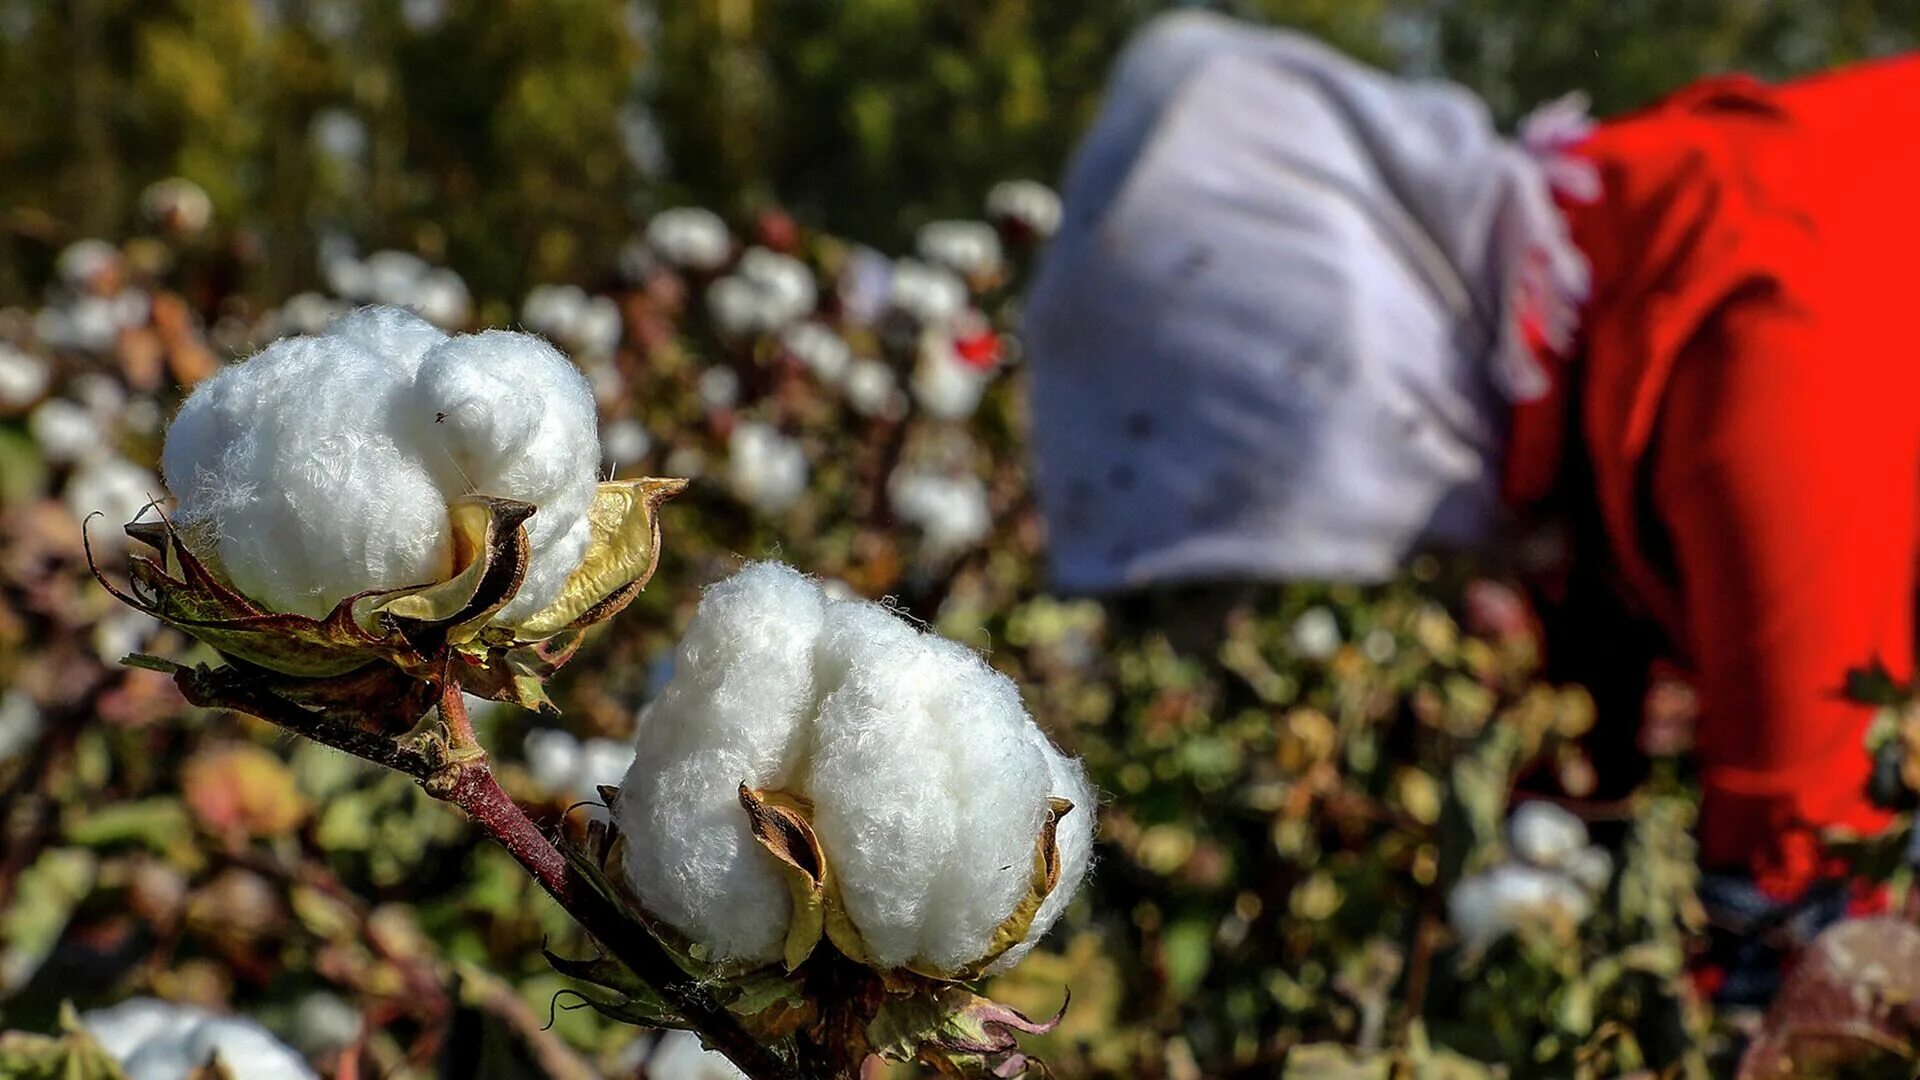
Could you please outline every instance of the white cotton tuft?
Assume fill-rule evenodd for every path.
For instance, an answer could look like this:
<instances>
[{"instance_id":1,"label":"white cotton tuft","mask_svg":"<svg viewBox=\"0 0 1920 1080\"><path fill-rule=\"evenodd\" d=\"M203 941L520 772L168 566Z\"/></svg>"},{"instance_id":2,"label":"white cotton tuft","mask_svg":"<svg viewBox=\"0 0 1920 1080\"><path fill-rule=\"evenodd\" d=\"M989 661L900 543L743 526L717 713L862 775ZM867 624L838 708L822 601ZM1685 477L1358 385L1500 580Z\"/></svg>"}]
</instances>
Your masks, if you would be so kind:
<instances>
[{"instance_id":1,"label":"white cotton tuft","mask_svg":"<svg viewBox=\"0 0 1920 1080\"><path fill-rule=\"evenodd\" d=\"M1541 869L1566 870L1588 845L1589 833L1583 821L1560 805L1541 800L1529 800L1514 808L1507 823L1509 841L1515 857L1523 862Z\"/></svg>"},{"instance_id":2,"label":"white cotton tuft","mask_svg":"<svg viewBox=\"0 0 1920 1080\"><path fill-rule=\"evenodd\" d=\"M661 1033L659 1041L645 1060L644 1075L650 1080L746 1080L746 1076L723 1055L705 1048L697 1035L687 1031L668 1030Z\"/></svg>"},{"instance_id":3,"label":"white cotton tuft","mask_svg":"<svg viewBox=\"0 0 1920 1080\"><path fill-rule=\"evenodd\" d=\"M890 477L888 487L889 501L895 514L921 531L926 548L935 555L944 555L976 544L987 536L992 524L985 486L976 476L956 476L903 466Z\"/></svg>"},{"instance_id":4,"label":"white cotton tuft","mask_svg":"<svg viewBox=\"0 0 1920 1080\"><path fill-rule=\"evenodd\" d=\"M778 513L792 506L806 490L809 468L803 449L798 442L765 424L749 421L736 425L729 439L728 479L730 487L741 500L764 512Z\"/></svg>"},{"instance_id":5,"label":"white cotton tuft","mask_svg":"<svg viewBox=\"0 0 1920 1080\"><path fill-rule=\"evenodd\" d=\"M904 414L906 406L893 369L882 360L863 358L853 362L848 371L845 386L848 403L858 415L876 419L898 419Z\"/></svg>"},{"instance_id":6,"label":"white cotton tuft","mask_svg":"<svg viewBox=\"0 0 1920 1080\"><path fill-rule=\"evenodd\" d=\"M817 302L817 288L811 269L798 260L757 246L744 253L731 275L713 283L707 293L708 310L717 331L724 336L737 338L775 332L811 314Z\"/></svg>"},{"instance_id":7,"label":"white cotton tuft","mask_svg":"<svg viewBox=\"0 0 1920 1080\"><path fill-rule=\"evenodd\" d=\"M1448 921L1469 951L1481 951L1523 925L1559 921L1579 925L1592 914L1593 900L1579 884L1560 874L1515 863L1503 863L1462 880L1448 896Z\"/></svg>"},{"instance_id":8,"label":"white cotton tuft","mask_svg":"<svg viewBox=\"0 0 1920 1080\"><path fill-rule=\"evenodd\" d=\"M124 545L126 538L122 526L135 520L153 501L162 497L164 492L159 480L150 470L117 456L104 455L94 457L81 464L69 478L62 492L62 500L75 521L85 522L95 513L102 515L105 528L89 529L94 546L103 550L114 550Z\"/></svg>"},{"instance_id":9,"label":"white cotton tuft","mask_svg":"<svg viewBox=\"0 0 1920 1080\"><path fill-rule=\"evenodd\" d=\"M0 342L0 409L21 409L39 400L47 391L51 382L51 368L46 361L5 342Z\"/></svg>"},{"instance_id":10,"label":"white cotton tuft","mask_svg":"<svg viewBox=\"0 0 1920 1080\"><path fill-rule=\"evenodd\" d=\"M990 224L977 221L954 220L930 222L921 228L916 236L916 250L921 258L968 278L988 277L998 273L1003 265L999 235Z\"/></svg>"},{"instance_id":11,"label":"white cotton tuft","mask_svg":"<svg viewBox=\"0 0 1920 1080\"><path fill-rule=\"evenodd\" d=\"M43 402L30 413L27 419L28 430L46 461L56 464L73 463L99 453L108 442L107 433L91 411L78 403L64 398L54 398Z\"/></svg>"},{"instance_id":12,"label":"white cotton tuft","mask_svg":"<svg viewBox=\"0 0 1920 1080\"><path fill-rule=\"evenodd\" d=\"M81 1016L82 1025L134 1080L184 1080L217 1056L230 1074L252 1080L312 1080L317 1076L304 1060L259 1024L249 1019L219 1016L201 1008L140 997L106 1009L89 1011Z\"/></svg>"},{"instance_id":13,"label":"white cotton tuft","mask_svg":"<svg viewBox=\"0 0 1920 1080\"><path fill-rule=\"evenodd\" d=\"M497 331L447 338L415 316L384 307L349 313L321 336L284 339L200 384L168 431L161 467L190 540L242 591L270 609L320 617L351 594L441 581L452 569L448 503L475 493L526 501L538 507L526 527L533 551L526 582L498 618L508 624L546 607L582 558L589 536L586 520L600 458L593 403L584 378L552 348L533 336Z\"/></svg>"},{"instance_id":14,"label":"white cotton tuft","mask_svg":"<svg viewBox=\"0 0 1920 1080\"><path fill-rule=\"evenodd\" d=\"M915 399L927 414L942 420L962 420L972 415L978 408L990 376L990 372L966 363L957 352L951 335L942 327L929 326L921 332L917 361L910 382Z\"/></svg>"},{"instance_id":15,"label":"white cotton tuft","mask_svg":"<svg viewBox=\"0 0 1920 1080\"><path fill-rule=\"evenodd\" d=\"M818 322L809 321L794 324L782 334L781 343L784 349L825 384L836 385L843 381L852 362L852 351L845 339L828 327Z\"/></svg>"},{"instance_id":16,"label":"white cotton tuft","mask_svg":"<svg viewBox=\"0 0 1920 1080\"><path fill-rule=\"evenodd\" d=\"M879 604L829 598L818 584L783 566L760 562L708 590L680 650L673 678L641 720L636 759L619 799L619 825L630 839L627 876L646 907L720 956L762 961L779 956L791 908L772 856L752 840L736 795L737 784L784 790L812 801L814 828L839 881L849 915L880 965L928 964L953 971L981 959L998 927L1026 893L1049 795L1076 803L1057 834L1064 869L1058 890L1042 907L1026 946L1038 939L1069 901L1087 867L1096 801L1077 766L1054 750L1024 710L1014 684L965 647L919 631Z\"/></svg>"},{"instance_id":17,"label":"white cotton tuft","mask_svg":"<svg viewBox=\"0 0 1920 1080\"><path fill-rule=\"evenodd\" d=\"M926 325L943 325L959 317L966 308L969 294L965 282L946 267L909 259L902 259L894 264L891 282L890 302L893 308Z\"/></svg>"},{"instance_id":18,"label":"white cotton tuft","mask_svg":"<svg viewBox=\"0 0 1920 1080\"><path fill-rule=\"evenodd\" d=\"M1062 203L1058 194L1045 184L1029 180L1015 180L998 183L990 190L986 200L986 211L989 218L1019 225L1041 239L1049 238L1057 231L1062 218Z\"/></svg>"},{"instance_id":19,"label":"white cotton tuft","mask_svg":"<svg viewBox=\"0 0 1920 1080\"><path fill-rule=\"evenodd\" d=\"M654 216L646 227L645 238L649 247L664 260L685 269L704 272L718 269L730 255L732 241L725 224L717 214L703 208L685 207L664 211Z\"/></svg>"},{"instance_id":20,"label":"white cotton tuft","mask_svg":"<svg viewBox=\"0 0 1920 1080\"><path fill-rule=\"evenodd\" d=\"M642 422L635 418L627 417L606 424L601 430L602 458L605 463L615 468L630 466L636 464L646 457L652 447L652 437Z\"/></svg>"}]
</instances>

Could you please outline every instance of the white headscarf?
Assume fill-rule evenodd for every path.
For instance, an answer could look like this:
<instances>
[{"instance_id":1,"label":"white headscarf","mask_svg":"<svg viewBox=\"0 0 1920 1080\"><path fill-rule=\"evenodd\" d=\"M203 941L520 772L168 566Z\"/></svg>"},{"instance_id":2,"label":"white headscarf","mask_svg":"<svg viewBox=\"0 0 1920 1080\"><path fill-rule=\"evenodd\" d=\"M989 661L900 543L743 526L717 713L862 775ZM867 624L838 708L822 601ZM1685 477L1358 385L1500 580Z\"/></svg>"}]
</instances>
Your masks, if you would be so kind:
<instances>
[{"instance_id":1,"label":"white headscarf","mask_svg":"<svg viewBox=\"0 0 1920 1080\"><path fill-rule=\"evenodd\" d=\"M1494 520L1508 406L1546 389L1521 323L1556 344L1568 338L1586 286L1586 263L1570 242L1539 162L1497 135L1481 102L1454 84L1400 82L1303 37L1197 13L1162 17L1131 45L1065 183L1066 215L1028 300L1038 483L1057 585L1094 592L1177 580L1383 579L1420 545L1478 543Z\"/></svg>"}]
</instances>

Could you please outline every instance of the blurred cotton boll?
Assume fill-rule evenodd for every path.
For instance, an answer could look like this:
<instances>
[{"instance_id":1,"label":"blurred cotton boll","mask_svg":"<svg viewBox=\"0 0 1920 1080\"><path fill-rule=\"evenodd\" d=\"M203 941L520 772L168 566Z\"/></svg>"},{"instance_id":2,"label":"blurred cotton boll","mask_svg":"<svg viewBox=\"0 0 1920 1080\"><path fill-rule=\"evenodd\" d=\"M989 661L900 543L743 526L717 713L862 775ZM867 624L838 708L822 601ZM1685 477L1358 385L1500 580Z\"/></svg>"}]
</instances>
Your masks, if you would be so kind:
<instances>
[{"instance_id":1,"label":"blurred cotton boll","mask_svg":"<svg viewBox=\"0 0 1920 1080\"><path fill-rule=\"evenodd\" d=\"M1589 833L1583 821L1562 807L1542 800L1531 800L1520 804L1512 811L1507 824L1509 841L1515 857L1528 864L1542 869L1565 870L1588 847Z\"/></svg>"},{"instance_id":2,"label":"blurred cotton boll","mask_svg":"<svg viewBox=\"0 0 1920 1080\"><path fill-rule=\"evenodd\" d=\"M451 269L440 268L429 271L414 284L409 305L425 319L444 329L453 330L464 328L468 323L471 312L471 296L463 279Z\"/></svg>"},{"instance_id":3,"label":"blurred cotton boll","mask_svg":"<svg viewBox=\"0 0 1920 1080\"><path fill-rule=\"evenodd\" d=\"M649 1080L746 1080L746 1074L737 1069L723 1054L705 1049L697 1035L687 1031L669 1030L662 1032L659 1039L645 1058L644 1075Z\"/></svg>"},{"instance_id":4,"label":"blurred cotton boll","mask_svg":"<svg viewBox=\"0 0 1920 1080\"><path fill-rule=\"evenodd\" d=\"M0 409L17 410L33 404L45 395L51 382L51 368L45 360L5 342L0 342Z\"/></svg>"},{"instance_id":5,"label":"blurred cotton boll","mask_svg":"<svg viewBox=\"0 0 1920 1080\"><path fill-rule=\"evenodd\" d=\"M521 322L527 329L562 343L571 336L575 325L589 303L589 295L576 285L539 284L530 290L521 307Z\"/></svg>"},{"instance_id":6,"label":"blurred cotton boll","mask_svg":"<svg viewBox=\"0 0 1920 1080\"><path fill-rule=\"evenodd\" d=\"M684 207L667 210L655 215L648 223L645 232L646 243L661 259L683 269L710 273L725 264L732 251L732 239L725 224L717 214L703 208Z\"/></svg>"},{"instance_id":7,"label":"blurred cotton boll","mask_svg":"<svg viewBox=\"0 0 1920 1080\"><path fill-rule=\"evenodd\" d=\"M116 246L100 239L83 239L68 245L57 258L55 271L66 287L78 293L93 292L108 293L116 290L120 276L124 269L124 257Z\"/></svg>"},{"instance_id":8,"label":"blurred cotton boll","mask_svg":"<svg viewBox=\"0 0 1920 1080\"><path fill-rule=\"evenodd\" d=\"M5 762L26 752L40 737L44 724L41 711L36 701L27 692L15 686L0 692L0 762Z\"/></svg>"},{"instance_id":9,"label":"blurred cotton boll","mask_svg":"<svg viewBox=\"0 0 1920 1080\"><path fill-rule=\"evenodd\" d=\"M96 549L113 550L122 547L126 538L121 526L134 520L146 510L152 501L161 497L164 491L159 479L148 469L116 456L96 455L83 462L69 478L62 493L63 503L76 521L84 522L95 513L103 516L108 526L98 530L92 541Z\"/></svg>"},{"instance_id":10,"label":"blurred cotton boll","mask_svg":"<svg viewBox=\"0 0 1920 1080\"><path fill-rule=\"evenodd\" d=\"M843 381L852 362L852 350L843 337L822 323L809 321L795 324L787 329L781 336L782 347L824 383L835 386Z\"/></svg>"},{"instance_id":11,"label":"blurred cotton boll","mask_svg":"<svg viewBox=\"0 0 1920 1080\"><path fill-rule=\"evenodd\" d=\"M110 1056L119 1062L129 1077L139 1080L187 1080L217 1056L230 1075L255 1080L314 1080L318 1076L299 1055L253 1020L219 1016L201 1008L138 997L113 1007L83 1013L80 1021Z\"/></svg>"},{"instance_id":12,"label":"blurred cotton boll","mask_svg":"<svg viewBox=\"0 0 1920 1080\"><path fill-rule=\"evenodd\" d=\"M957 318L967 307L969 291L964 281L947 268L910 259L903 259L894 264L890 293L890 303L893 308L925 325L943 325Z\"/></svg>"},{"instance_id":13,"label":"blurred cotton boll","mask_svg":"<svg viewBox=\"0 0 1920 1080\"><path fill-rule=\"evenodd\" d=\"M585 379L563 356L535 336L499 331L448 337L414 314L387 307L362 309L340 319L323 336L286 338L201 384L182 407L167 436L161 465L190 545L242 591L270 609L320 617L350 594L440 581L453 569L448 503L471 493L532 502L539 510L525 525L532 550L525 582L497 619L508 626L551 603L584 553L600 454L593 401Z\"/></svg>"},{"instance_id":14,"label":"blurred cotton boll","mask_svg":"<svg viewBox=\"0 0 1920 1080\"><path fill-rule=\"evenodd\" d=\"M860 359L853 362L848 371L845 386L848 403L857 414L874 419L899 419L905 412L905 401L898 388L898 381L891 367L882 361L874 359Z\"/></svg>"},{"instance_id":15,"label":"blurred cotton boll","mask_svg":"<svg viewBox=\"0 0 1920 1080\"><path fill-rule=\"evenodd\" d=\"M1015 180L998 183L990 190L986 200L986 215L994 221L1013 225L1039 239L1049 238L1057 231L1062 217L1062 205L1059 195L1047 185L1032 180Z\"/></svg>"},{"instance_id":16,"label":"blurred cotton boll","mask_svg":"<svg viewBox=\"0 0 1920 1080\"><path fill-rule=\"evenodd\" d=\"M210 224L213 210L211 199L200 185L184 178L174 177L155 182L144 190L141 197L142 210L147 219L166 232L181 237L196 236Z\"/></svg>"},{"instance_id":17,"label":"blurred cotton boll","mask_svg":"<svg viewBox=\"0 0 1920 1080\"><path fill-rule=\"evenodd\" d=\"M965 362L957 352L952 336L941 327L928 327L921 332L917 361L910 382L915 399L927 414L943 420L961 420L970 416L977 410L989 378L989 371Z\"/></svg>"},{"instance_id":18,"label":"blurred cotton boll","mask_svg":"<svg viewBox=\"0 0 1920 1080\"><path fill-rule=\"evenodd\" d=\"M796 441L760 422L745 422L736 426L729 439L728 482L736 496L756 509L769 513L778 513L792 506L805 491L809 473L805 452Z\"/></svg>"},{"instance_id":19,"label":"blurred cotton boll","mask_svg":"<svg viewBox=\"0 0 1920 1080\"><path fill-rule=\"evenodd\" d=\"M846 259L835 286L842 314L847 323L858 326L871 325L882 317L888 309L892 289L893 263L887 256L871 248L861 246L853 249Z\"/></svg>"},{"instance_id":20,"label":"blurred cotton boll","mask_svg":"<svg viewBox=\"0 0 1920 1080\"><path fill-rule=\"evenodd\" d=\"M811 270L800 260L761 247L748 249L735 268L735 276L752 284L759 294L765 331L777 330L804 317L813 311L817 302L817 287Z\"/></svg>"},{"instance_id":21,"label":"blurred cotton boll","mask_svg":"<svg viewBox=\"0 0 1920 1080\"><path fill-rule=\"evenodd\" d=\"M708 412L717 412L731 409L739 402L740 380L738 373L730 367L714 366L703 370L698 377L696 389L699 398Z\"/></svg>"},{"instance_id":22,"label":"blurred cotton boll","mask_svg":"<svg viewBox=\"0 0 1920 1080\"><path fill-rule=\"evenodd\" d=\"M72 463L99 453L108 442L107 433L91 411L78 403L65 398L54 398L42 403L28 415L27 426L45 460L57 464Z\"/></svg>"},{"instance_id":23,"label":"blurred cotton boll","mask_svg":"<svg viewBox=\"0 0 1920 1080\"><path fill-rule=\"evenodd\" d=\"M895 515L920 529L926 546L934 555L944 555L974 545L985 539L992 525L985 485L975 476L955 477L923 470L902 468L891 477L888 484L889 500Z\"/></svg>"},{"instance_id":24,"label":"blurred cotton boll","mask_svg":"<svg viewBox=\"0 0 1920 1080\"><path fill-rule=\"evenodd\" d=\"M616 469L635 465L647 456L652 446L652 438L646 428L639 420L630 417L620 419L604 425L601 430L602 458L606 464Z\"/></svg>"},{"instance_id":25,"label":"blurred cotton boll","mask_svg":"<svg viewBox=\"0 0 1920 1080\"><path fill-rule=\"evenodd\" d=\"M1343 640L1337 619L1332 611L1324 607L1313 607L1302 613L1295 621L1290 633L1290 638L1296 652L1308 659L1319 661L1330 659L1339 649Z\"/></svg>"},{"instance_id":26,"label":"blurred cotton boll","mask_svg":"<svg viewBox=\"0 0 1920 1080\"><path fill-rule=\"evenodd\" d=\"M1030 890L1033 861L1052 796L1074 804L1058 825L1059 884L1041 905L1026 937L995 964L996 971L1012 965L1049 929L1079 887L1090 856L1096 800L1078 763L1060 754L1024 711L1017 688L969 649L917 629L877 603L828 599L818 584L787 567L761 562L708 589L680 646L674 679L640 719L635 763L619 793L618 822L629 843L624 868L643 905L719 957L766 961L780 956L792 908L784 878L774 858L751 838L737 787L774 788L811 801L811 820L853 923L878 967L920 963L951 972L985 957L995 931Z\"/></svg>"},{"instance_id":27,"label":"blurred cotton boll","mask_svg":"<svg viewBox=\"0 0 1920 1080\"><path fill-rule=\"evenodd\" d=\"M1448 921L1469 951L1483 951L1501 938L1528 924L1577 926L1591 915L1594 902L1581 885L1560 874L1514 863L1503 863L1489 870L1463 879L1448 897Z\"/></svg>"},{"instance_id":28,"label":"blurred cotton boll","mask_svg":"<svg viewBox=\"0 0 1920 1080\"><path fill-rule=\"evenodd\" d=\"M291 297L264 321L260 335L262 340L268 341L290 334L312 334L321 332L328 324L348 311L348 306L343 302L316 292L302 292Z\"/></svg>"},{"instance_id":29,"label":"blurred cotton boll","mask_svg":"<svg viewBox=\"0 0 1920 1080\"><path fill-rule=\"evenodd\" d=\"M1003 260L999 236L991 225L977 221L954 220L930 222L919 230L916 239L916 251L920 257L930 263L944 267L965 278L975 280L994 277L1002 270Z\"/></svg>"}]
</instances>

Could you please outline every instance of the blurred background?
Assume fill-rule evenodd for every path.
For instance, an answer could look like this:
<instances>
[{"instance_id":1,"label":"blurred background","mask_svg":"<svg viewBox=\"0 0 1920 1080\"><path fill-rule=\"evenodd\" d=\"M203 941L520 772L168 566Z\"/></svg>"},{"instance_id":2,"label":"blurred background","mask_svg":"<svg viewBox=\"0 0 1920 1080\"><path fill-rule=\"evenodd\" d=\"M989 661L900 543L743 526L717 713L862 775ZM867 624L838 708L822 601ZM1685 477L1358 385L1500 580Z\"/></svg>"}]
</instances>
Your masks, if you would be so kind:
<instances>
[{"instance_id":1,"label":"blurred background","mask_svg":"<svg viewBox=\"0 0 1920 1080\"><path fill-rule=\"evenodd\" d=\"M589 948L509 859L410 783L241 716L187 708L164 677L116 663L136 651L193 663L212 654L113 602L89 573L82 520L109 581L128 555L116 529L152 495L163 423L192 384L285 333L311 332L361 302L405 303L451 331L514 324L553 337L593 380L608 472L695 478L667 511L663 566L639 603L597 633L555 686L560 718L490 707L475 717L508 789L546 822L579 831L598 785L623 775L636 714L672 673L672 645L702 587L753 557L779 557L988 651L1059 744L1084 758L1105 800L1094 878L1046 946L992 992L1041 1016L1074 992L1065 1023L1031 1045L1063 1077L1708 1075L1728 1068L1745 1018L1708 1013L1683 974L1700 936L1686 751L1693 699L1678 678L1657 677L1644 700L1598 701L1578 684L1543 680L1537 626L1519 589L1470 565L1423 560L1393 585L1178 592L1105 605L1048 592L1027 476L1020 289L1059 212L1053 185L1127 36L1167 5L1128 0L489 0L0 0L0 1017L0 1075L114 1075L54 1072L65 1002L105 1041L130 1037L130 1019L95 1011L134 998L254 1018L328 1077L721 1077L695 1048L599 1016L540 954ZM1465 82L1509 125L1533 105L1579 89L1610 116L1713 71L1783 77L1913 46L1920 8L1903 0L1248 0L1224 11L1308 30L1387 69ZM1520 866L1511 857L1511 793L1545 784L1577 808L1559 866ZM1638 741L1631 777L1597 776L1590 732L1611 718ZM1483 894L1522 885L1522 901L1456 910L1467 882Z\"/></svg>"}]
</instances>

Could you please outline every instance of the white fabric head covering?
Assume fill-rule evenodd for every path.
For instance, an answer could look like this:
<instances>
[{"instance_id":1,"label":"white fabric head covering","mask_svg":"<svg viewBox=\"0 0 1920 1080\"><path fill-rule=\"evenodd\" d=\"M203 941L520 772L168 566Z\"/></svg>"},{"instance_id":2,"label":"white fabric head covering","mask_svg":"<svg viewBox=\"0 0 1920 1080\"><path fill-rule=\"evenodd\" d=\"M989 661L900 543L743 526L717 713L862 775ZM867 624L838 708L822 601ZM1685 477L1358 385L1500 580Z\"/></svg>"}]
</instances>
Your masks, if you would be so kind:
<instances>
[{"instance_id":1,"label":"white fabric head covering","mask_svg":"<svg viewBox=\"0 0 1920 1080\"><path fill-rule=\"evenodd\" d=\"M1136 39L1120 62L1102 112L1067 174L1064 226L1049 248L1028 303L1038 487L1058 586L1096 592L1171 581L1386 578L1419 545L1478 543L1494 521L1507 406L1546 388L1521 324L1557 343L1570 335L1587 268L1570 242L1541 167L1525 150L1498 137L1481 102L1457 85L1396 81L1299 35L1192 13L1163 17Z\"/></svg>"}]
</instances>

